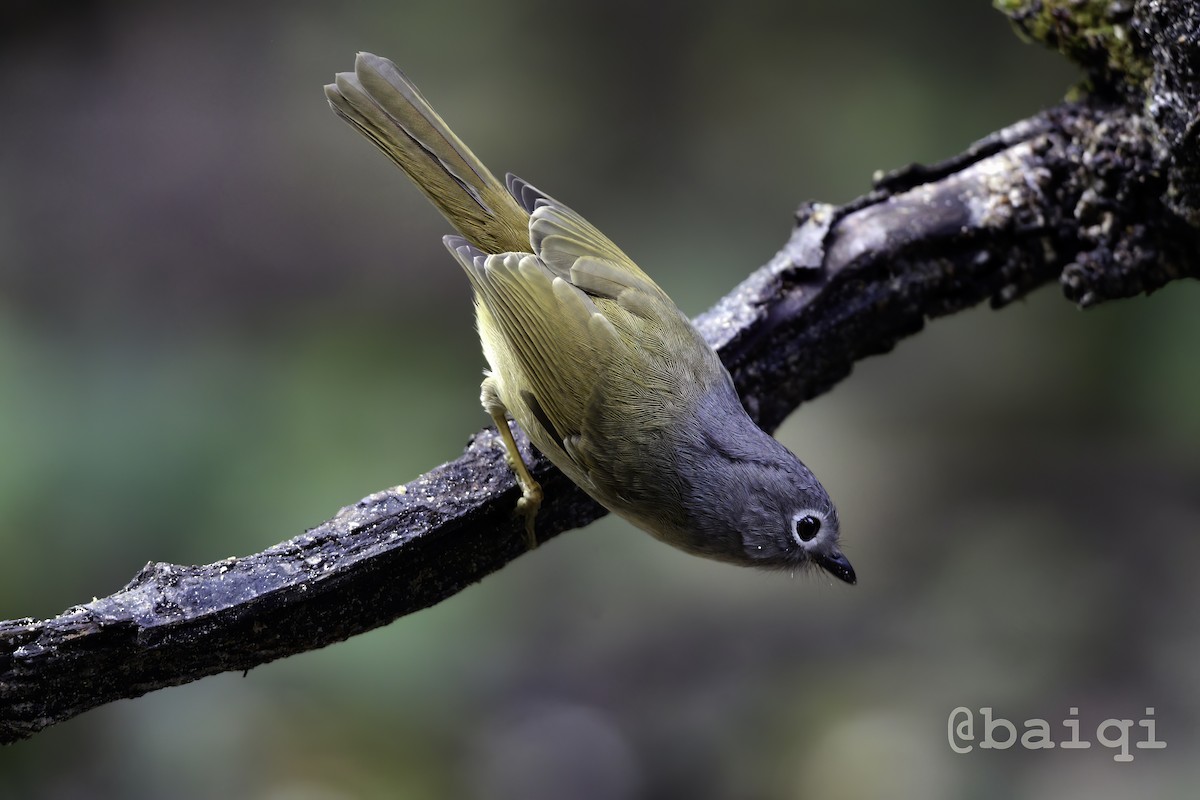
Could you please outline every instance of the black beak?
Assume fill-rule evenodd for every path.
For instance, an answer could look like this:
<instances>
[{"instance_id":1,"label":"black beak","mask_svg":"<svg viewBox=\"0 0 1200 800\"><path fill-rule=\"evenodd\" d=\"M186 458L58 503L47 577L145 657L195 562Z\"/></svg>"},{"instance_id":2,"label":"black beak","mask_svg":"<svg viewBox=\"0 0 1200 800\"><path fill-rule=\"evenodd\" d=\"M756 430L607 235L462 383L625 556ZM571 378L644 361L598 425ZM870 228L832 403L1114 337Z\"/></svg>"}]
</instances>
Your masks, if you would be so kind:
<instances>
[{"instance_id":1,"label":"black beak","mask_svg":"<svg viewBox=\"0 0 1200 800\"><path fill-rule=\"evenodd\" d=\"M836 550L828 555L814 553L810 556L815 563L835 577L851 585L856 584L856 574L850 563L841 552Z\"/></svg>"}]
</instances>

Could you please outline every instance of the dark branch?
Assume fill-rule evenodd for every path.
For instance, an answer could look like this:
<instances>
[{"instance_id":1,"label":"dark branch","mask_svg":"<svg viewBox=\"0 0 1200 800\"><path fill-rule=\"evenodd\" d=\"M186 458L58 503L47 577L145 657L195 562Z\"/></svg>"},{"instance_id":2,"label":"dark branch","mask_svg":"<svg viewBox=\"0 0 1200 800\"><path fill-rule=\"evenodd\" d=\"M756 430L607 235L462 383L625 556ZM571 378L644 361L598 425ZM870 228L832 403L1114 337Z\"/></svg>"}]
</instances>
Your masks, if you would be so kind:
<instances>
[{"instance_id":1,"label":"dark branch","mask_svg":"<svg viewBox=\"0 0 1200 800\"><path fill-rule=\"evenodd\" d=\"M887 351L932 318L988 301L997 308L1056 278L1069 298L1084 306L1150 291L1174 279L1199 274L1200 230L1195 67L1200 60L1191 3L1138 3L1136 53L1151 54L1143 81L1155 102L1123 85L1120 91L1095 91L1083 101L1061 105L987 138L956 158L935 166L914 166L880 178L873 192L843 207L807 204L784 250L697 321L705 335L721 352L753 416L772 430L802 401L828 390L849 373L855 360ZM478 433L461 457L401 487L370 495L312 530L263 552L203 566L149 564L122 590L49 619L0 622L0 742L13 742L98 705L228 670L245 670L274 659L332 644L443 600L524 553L522 526L511 515L518 495L491 430ZM606 513L541 459L534 471L548 495L537 522L542 540L586 524Z\"/></svg>"}]
</instances>

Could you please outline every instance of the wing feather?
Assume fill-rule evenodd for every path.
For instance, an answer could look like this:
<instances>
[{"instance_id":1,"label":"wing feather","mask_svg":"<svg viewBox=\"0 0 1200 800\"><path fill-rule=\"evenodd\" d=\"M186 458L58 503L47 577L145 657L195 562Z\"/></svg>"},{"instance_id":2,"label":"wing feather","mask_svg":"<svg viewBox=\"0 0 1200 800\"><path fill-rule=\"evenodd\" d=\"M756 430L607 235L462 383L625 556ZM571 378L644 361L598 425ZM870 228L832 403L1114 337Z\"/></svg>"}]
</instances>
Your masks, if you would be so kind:
<instances>
[{"instance_id":1,"label":"wing feather","mask_svg":"<svg viewBox=\"0 0 1200 800\"><path fill-rule=\"evenodd\" d=\"M729 379L718 359L667 295L618 248L579 215L511 174L506 181L507 189L521 207L530 211L529 236L532 253L485 254L450 236L446 242L469 273L480 307L480 330L507 409L542 450L573 466L576 481L612 481L629 459L644 457L643 446L669 437L672 422L715 382ZM631 424L641 432L636 442L628 436Z\"/></svg>"},{"instance_id":2,"label":"wing feather","mask_svg":"<svg viewBox=\"0 0 1200 800\"><path fill-rule=\"evenodd\" d=\"M565 279L552 273L536 256L527 253L483 254L458 237L446 237L447 246L467 271L478 298L496 331L492 336L481 323L481 332L488 340L486 348L501 355L490 365L499 379L502 398L511 413L542 449L555 445L567 458L573 455L564 442L587 436L592 419L588 409L602 394L609 363L627 363L639 357L590 296ZM536 437L533 422L545 432L545 437ZM586 472L587 465L580 463L580 470Z\"/></svg>"}]
</instances>

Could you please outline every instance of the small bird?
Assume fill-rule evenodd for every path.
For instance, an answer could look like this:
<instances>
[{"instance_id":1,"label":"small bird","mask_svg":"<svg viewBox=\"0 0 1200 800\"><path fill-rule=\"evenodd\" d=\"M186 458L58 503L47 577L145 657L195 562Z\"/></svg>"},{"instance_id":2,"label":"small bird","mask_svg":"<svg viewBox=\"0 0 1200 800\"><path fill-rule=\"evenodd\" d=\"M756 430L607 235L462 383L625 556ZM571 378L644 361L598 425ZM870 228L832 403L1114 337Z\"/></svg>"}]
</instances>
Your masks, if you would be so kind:
<instances>
[{"instance_id":1,"label":"small bird","mask_svg":"<svg viewBox=\"0 0 1200 800\"><path fill-rule=\"evenodd\" d=\"M839 548L839 517L825 489L798 458L750 420L719 357L664 291L612 242L573 210L511 173L502 185L440 118L413 83L389 59L360 52L353 72L340 73L324 90L332 108L394 161L460 233L443 239L473 286L478 330L489 369L481 386L481 403L497 427L522 494L516 510L524 516L530 546L536 546L534 522L543 492L523 462L508 423L510 417L557 467L599 503L664 542L692 554L741 565L793 569L817 565L848 584L857 582L854 570Z\"/></svg>"}]
</instances>

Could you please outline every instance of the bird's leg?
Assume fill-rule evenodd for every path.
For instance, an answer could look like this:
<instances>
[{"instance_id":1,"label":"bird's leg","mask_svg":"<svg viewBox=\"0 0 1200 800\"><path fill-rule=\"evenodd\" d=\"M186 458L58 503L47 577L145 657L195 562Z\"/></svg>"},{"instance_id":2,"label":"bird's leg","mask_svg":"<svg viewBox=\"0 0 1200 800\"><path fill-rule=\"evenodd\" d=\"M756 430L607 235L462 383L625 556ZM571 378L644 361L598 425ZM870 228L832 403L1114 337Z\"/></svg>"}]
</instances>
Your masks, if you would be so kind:
<instances>
[{"instance_id":1,"label":"bird's leg","mask_svg":"<svg viewBox=\"0 0 1200 800\"><path fill-rule=\"evenodd\" d=\"M543 493L540 486L527 469L511 431L507 417L507 410L498 395L493 378L489 376L481 384L481 403L494 422L504 444L506 461L522 491L522 497L518 500L515 513L524 517L528 549L534 549L538 545L535 530L535 520L543 498Z\"/></svg>"}]
</instances>

